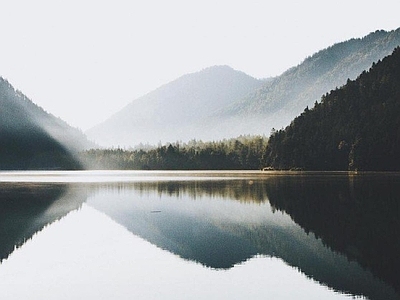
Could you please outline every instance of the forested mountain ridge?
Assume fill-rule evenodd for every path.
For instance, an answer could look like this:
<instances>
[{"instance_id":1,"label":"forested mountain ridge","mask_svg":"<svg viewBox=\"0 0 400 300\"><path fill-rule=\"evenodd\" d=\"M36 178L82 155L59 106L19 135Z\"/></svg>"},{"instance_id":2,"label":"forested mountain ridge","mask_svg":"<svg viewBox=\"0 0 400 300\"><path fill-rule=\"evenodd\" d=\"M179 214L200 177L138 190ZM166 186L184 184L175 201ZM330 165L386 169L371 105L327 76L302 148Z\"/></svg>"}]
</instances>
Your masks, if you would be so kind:
<instances>
[{"instance_id":1,"label":"forested mountain ridge","mask_svg":"<svg viewBox=\"0 0 400 300\"><path fill-rule=\"evenodd\" d=\"M71 127L66 123L60 119L48 113L28 99L25 95L18 91L6 80L0 77L0 169L71 169L80 168L80 163L72 156L77 152L94 146L94 144L89 142L83 134L77 129Z\"/></svg>"},{"instance_id":2,"label":"forested mountain ridge","mask_svg":"<svg viewBox=\"0 0 400 300\"><path fill-rule=\"evenodd\" d=\"M180 141L186 142L192 139L203 140L220 140L245 135L268 135L272 128L281 128L287 126L294 117L301 113L306 106L310 106L324 94L329 91L345 84L348 78L355 79L363 70L368 70L373 63L390 54L396 46L400 45L400 29L387 32L382 30L371 33L363 38L353 39L336 44L307 58L297 66L270 80L261 81L226 66L210 67L199 72L185 75L135 100L104 122L87 131L89 137L104 146L134 146L140 143L148 143L153 144Z\"/></svg>"},{"instance_id":3,"label":"forested mountain ridge","mask_svg":"<svg viewBox=\"0 0 400 300\"><path fill-rule=\"evenodd\" d=\"M372 64L390 54L394 48L400 45L400 29L387 32L382 30L371 33L365 37L341 42L322 50L307 58L297 66L288 70L273 80L265 83L264 85L233 104L229 107L222 110L216 115L216 119L235 120L239 128L243 127L242 133L255 134L268 132L273 128L279 128L284 127L307 106L312 106L315 101L320 99L321 95L345 84L348 79L354 79L365 70L369 69Z\"/></svg>"},{"instance_id":4,"label":"forested mountain ridge","mask_svg":"<svg viewBox=\"0 0 400 300\"><path fill-rule=\"evenodd\" d=\"M304 112L299 116L284 130L280 130L272 134L269 140L266 153L266 164L277 169L283 169L300 168L306 170L400 170L400 47L396 47L392 54L372 66L368 72L364 72L355 80L348 80L346 85L327 94L311 109L306 108Z\"/></svg>"},{"instance_id":5,"label":"forested mountain ridge","mask_svg":"<svg viewBox=\"0 0 400 300\"><path fill-rule=\"evenodd\" d=\"M156 144L160 141L164 142L174 142L178 140L205 139L211 139L210 131L220 130L216 128L204 128L204 121L217 111L244 97L248 93L261 86L263 82L227 66L214 66L195 73L185 75L133 101L120 111L104 122L87 131L87 135L101 145L110 146L133 146L140 143L149 143Z\"/></svg>"}]
</instances>

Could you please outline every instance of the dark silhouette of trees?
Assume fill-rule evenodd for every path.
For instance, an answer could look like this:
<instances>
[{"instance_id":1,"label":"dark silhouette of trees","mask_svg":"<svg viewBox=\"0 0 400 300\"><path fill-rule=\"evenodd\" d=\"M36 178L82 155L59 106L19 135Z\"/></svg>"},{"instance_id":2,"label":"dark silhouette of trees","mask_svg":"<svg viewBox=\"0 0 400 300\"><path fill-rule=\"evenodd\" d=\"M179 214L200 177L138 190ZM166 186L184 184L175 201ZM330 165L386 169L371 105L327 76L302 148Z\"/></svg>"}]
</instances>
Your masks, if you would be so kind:
<instances>
[{"instance_id":1,"label":"dark silhouette of trees","mask_svg":"<svg viewBox=\"0 0 400 300\"><path fill-rule=\"evenodd\" d=\"M306 108L302 114L293 120L289 127L283 130L276 131L271 135L266 153L266 164L278 169L287 169L298 168L306 170L400 170L400 49L398 46L391 55L373 65L368 72L364 72L354 81L348 80L346 85L323 96L320 103L316 103L313 109Z\"/></svg>"},{"instance_id":2,"label":"dark silhouette of trees","mask_svg":"<svg viewBox=\"0 0 400 300\"><path fill-rule=\"evenodd\" d=\"M115 149L94 149L87 151L81 153L81 160L85 163L88 168L99 169L127 169L150 170L211 170L258 169L262 168L264 164L263 160L267 142L265 137L257 136L253 137L249 136L242 136L236 139L225 140L217 142L205 142L193 140L185 144L181 143L177 143L160 146L154 149L146 150L124 150L119 148Z\"/></svg>"},{"instance_id":3,"label":"dark silhouette of trees","mask_svg":"<svg viewBox=\"0 0 400 300\"><path fill-rule=\"evenodd\" d=\"M50 115L33 103L25 96L20 92L16 91L8 82L0 77L0 169L77 169L81 168L80 163L76 160L68 147L54 137L44 128L43 123L51 125L58 126L54 116ZM67 127L57 127L65 129L63 132L67 135ZM78 144L78 140L74 140Z\"/></svg>"},{"instance_id":4,"label":"dark silhouette of trees","mask_svg":"<svg viewBox=\"0 0 400 300\"><path fill-rule=\"evenodd\" d=\"M388 173L376 175L372 173L364 176L320 176L316 175L292 176L275 176L270 180L266 190L269 201L274 208L289 213L294 222L298 223L307 233L311 232L321 239L326 246L337 252L344 254L350 261L357 261L360 265L369 270L376 276L392 286L398 294L400 290L400 282L398 278L400 242L398 235L400 228L399 212L400 188L397 174ZM371 299L389 299L379 291L371 289Z\"/></svg>"}]
</instances>

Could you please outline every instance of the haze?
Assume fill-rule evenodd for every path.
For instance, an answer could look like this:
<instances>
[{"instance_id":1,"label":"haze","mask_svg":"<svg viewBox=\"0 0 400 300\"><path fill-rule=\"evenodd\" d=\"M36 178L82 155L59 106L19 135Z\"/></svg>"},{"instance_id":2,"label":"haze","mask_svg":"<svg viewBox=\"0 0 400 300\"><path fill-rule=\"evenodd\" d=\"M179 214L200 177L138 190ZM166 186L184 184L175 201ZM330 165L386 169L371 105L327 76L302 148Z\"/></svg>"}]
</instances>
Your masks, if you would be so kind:
<instances>
[{"instance_id":1,"label":"haze","mask_svg":"<svg viewBox=\"0 0 400 300\"><path fill-rule=\"evenodd\" d=\"M85 130L104 120L133 100L184 74L194 72L213 65L228 65L257 78L276 76L319 50L344 40L363 36L378 29L391 30L399 27L398 14L400 4L397 0L367 1L338 1L326 3L319 1L218 1L147 1L139 3L135 1L52 1L48 0L32 1L21 0L2 3L0 14L2 37L0 52L0 74L40 106L74 126Z\"/></svg>"}]
</instances>

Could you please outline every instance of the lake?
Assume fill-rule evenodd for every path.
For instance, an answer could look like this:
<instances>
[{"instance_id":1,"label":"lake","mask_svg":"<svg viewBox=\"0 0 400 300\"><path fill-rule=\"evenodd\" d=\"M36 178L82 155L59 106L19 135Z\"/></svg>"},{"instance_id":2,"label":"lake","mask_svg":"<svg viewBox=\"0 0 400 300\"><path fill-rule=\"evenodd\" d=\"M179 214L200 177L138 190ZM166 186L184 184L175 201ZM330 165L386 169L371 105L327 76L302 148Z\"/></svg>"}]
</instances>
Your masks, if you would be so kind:
<instances>
[{"instance_id":1,"label":"lake","mask_svg":"<svg viewBox=\"0 0 400 300\"><path fill-rule=\"evenodd\" d=\"M355 299L400 299L399 255L400 251L400 175L396 173L367 173L257 172L233 172L77 171L39 171L35 172L0 172L0 299Z\"/></svg>"}]
</instances>

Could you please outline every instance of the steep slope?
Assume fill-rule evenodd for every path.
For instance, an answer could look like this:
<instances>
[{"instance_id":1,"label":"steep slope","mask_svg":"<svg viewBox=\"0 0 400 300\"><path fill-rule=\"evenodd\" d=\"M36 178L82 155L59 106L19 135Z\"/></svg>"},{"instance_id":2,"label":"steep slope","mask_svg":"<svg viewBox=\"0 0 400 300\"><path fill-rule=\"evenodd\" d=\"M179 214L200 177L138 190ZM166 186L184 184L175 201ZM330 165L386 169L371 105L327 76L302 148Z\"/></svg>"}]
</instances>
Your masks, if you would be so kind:
<instances>
[{"instance_id":1,"label":"steep slope","mask_svg":"<svg viewBox=\"0 0 400 300\"><path fill-rule=\"evenodd\" d=\"M49 114L36 105L20 92L15 90L9 82L0 77L0 169L71 169L80 168L80 164L74 159L73 154L78 151L84 149L92 145L80 131L71 127L61 120Z\"/></svg>"},{"instance_id":2,"label":"steep slope","mask_svg":"<svg viewBox=\"0 0 400 300\"><path fill-rule=\"evenodd\" d=\"M348 80L347 84L341 88L333 91L323 97L321 103L316 103L314 108L310 110L307 109L286 128L271 135L267 149L267 164L279 169L298 168L310 170L400 170L400 47L397 47L391 55L373 65L369 72L364 72L354 81Z\"/></svg>"},{"instance_id":3,"label":"steep slope","mask_svg":"<svg viewBox=\"0 0 400 300\"><path fill-rule=\"evenodd\" d=\"M243 73L234 70L227 66L217 66L208 68L196 73L185 75L132 102L122 110L103 123L87 131L87 135L101 145L122 145L135 145L141 143L154 143L198 138L203 135L210 137L213 135L207 133L202 126L204 121L217 111L240 99L253 90L261 86L262 82Z\"/></svg>"},{"instance_id":4,"label":"steep slope","mask_svg":"<svg viewBox=\"0 0 400 300\"><path fill-rule=\"evenodd\" d=\"M307 106L310 106L325 93L345 84L348 78L355 79L362 71L366 70L375 62L390 54L396 46L400 45L400 29L388 32L381 30L370 34L360 39L353 39L336 44L313 55L276 78L266 81L260 81L224 66L209 68L197 73L186 75L138 99L103 123L86 132L90 138L105 146L131 146L141 143L173 142L177 140L201 139L208 140L228 138L244 134L262 134L269 133L271 129L284 127Z\"/></svg>"},{"instance_id":5,"label":"steep slope","mask_svg":"<svg viewBox=\"0 0 400 300\"><path fill-rule=\"evenodd\" d=\"M272 128L280 128L286 126L292 119L303 111L306 106L312 106L316 100L320 99L322 95L329 91L345 84L348 78L355 79L361 72L370 68L373 63L390 54L394 48L400 45L400 27L399 29L387 32L382 30L374 32L360 39L353 39L336 44L313 55L304 60L301 64L288 70L274 80L266 83L260 88L251 93L244 98L216 114L215 119L229 121L231 125L236 124L238 133L269 133Z\"/></svg>"}]
</instances>

